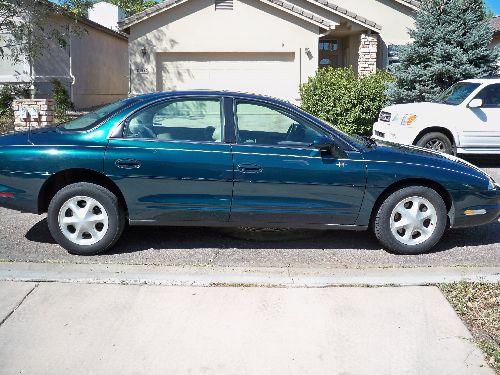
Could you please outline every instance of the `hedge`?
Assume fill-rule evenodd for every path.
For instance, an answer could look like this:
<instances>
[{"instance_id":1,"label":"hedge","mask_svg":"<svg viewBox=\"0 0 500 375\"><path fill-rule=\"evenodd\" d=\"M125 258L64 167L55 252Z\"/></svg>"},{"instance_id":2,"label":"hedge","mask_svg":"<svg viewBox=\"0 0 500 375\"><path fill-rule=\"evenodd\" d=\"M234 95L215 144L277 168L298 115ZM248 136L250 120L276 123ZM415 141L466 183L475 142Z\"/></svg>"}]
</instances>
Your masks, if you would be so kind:
<instances>
[{"instance_id":1,"label":"hedge","mask_svg":"<svg viewBox=\"0 0 500 375\"><path fill-rule=\"evenodd\" d=\"M300 89L302 108L306 111L320 118L347 133L354 134L367 135L371 133L372 127L377 118L380 111L388 102L387 92L388 84L394 80L389 73L380 71L372 75L358 77L352 68L320 68L314 76L309 78L308 82L302 85Z\"/></svg>"}]
</instances>

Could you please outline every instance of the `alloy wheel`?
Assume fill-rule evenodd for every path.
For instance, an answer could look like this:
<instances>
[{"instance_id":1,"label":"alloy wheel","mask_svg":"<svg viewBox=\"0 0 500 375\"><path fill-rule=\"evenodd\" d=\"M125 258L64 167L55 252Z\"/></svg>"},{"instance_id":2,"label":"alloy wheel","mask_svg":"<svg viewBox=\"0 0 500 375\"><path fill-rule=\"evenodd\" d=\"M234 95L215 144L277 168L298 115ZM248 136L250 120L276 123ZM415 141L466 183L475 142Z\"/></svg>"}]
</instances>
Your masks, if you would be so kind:
<instances>
[{"instance_id":1,"label":"alloy wheel","mask_svg":"<svg viewBox=\"0 0 500 375\"><path fill-rule=\"evenodd\" d=\"M390 226L393 236L400 242L406 245L412 246L420 244L424 242L430 238L434 232L438 220L435 207L425 198L416 196L412 196L403 200L397 204L392 212L390 220Z\"/></svg>"},{"instance_id":2,"label":"alloy wheel","mask_svg":"<svg viewBox=\"0 0 500 375\"><path fill-rule=\"evenodd\" d=\"M102 204L93 198L85 196L75 196L66 201L62 206L59 212L58 219L59 226L61 231L66 238L75 244L87 246L92 245L98 242L104 237L107 232L109 224L109 220L108 215Z\"/></svg>"},{"instance_id":3,"label":"alloy wheel","mask_svg":"<svg viewBox=\"0 0 500 375\"><path fill-rule=\"evenodd\" d=\"M424 147L435 151L444 152L446 151L446 147L443 141L442 141L438 139L431 139L426 143Z\"/></svg>"}]
</instances>

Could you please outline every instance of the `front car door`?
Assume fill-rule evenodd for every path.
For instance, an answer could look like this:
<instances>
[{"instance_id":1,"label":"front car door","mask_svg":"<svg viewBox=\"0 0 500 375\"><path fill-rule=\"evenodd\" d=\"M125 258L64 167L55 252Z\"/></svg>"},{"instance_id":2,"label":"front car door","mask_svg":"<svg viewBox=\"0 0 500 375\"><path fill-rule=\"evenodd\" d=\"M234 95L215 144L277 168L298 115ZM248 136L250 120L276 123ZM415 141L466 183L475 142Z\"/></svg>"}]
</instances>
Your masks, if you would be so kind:
<instances>
[{"instance_id":1,"label":"front car door","mask_svg":"<svg viewBox=\"0 0 500 375\"><path fill-rule=\"evenodd\" d=\"M487 148L485 149L500 151L500 84L490 84L482 89L475 97L475 99L481 99L483 103L481 107L470 109L477 119L475 122L475 128L471 130L475 136L475 144L471 146L477 146Z\"/></svg>"},{"instance_id":2,"label":"front car door","mask_svg":"<svg viewBox=\"0 0 500 375\"><path fill-rule=\"evenodd\" d=\"M472 99L482 99L483 105L479 108L464 108L464 116L459 119L460 123L457 127L460 131L460 148L463 148L471 152L475 150L482 152L494 151L496 152L500 151L500 84L491 84L479 89L481 90L466 101L467 106Z\"/></svg>"},{"instance_id":3,"label":"front car door","mask_svg":"<svg viewBox=\"0 0 500 375\"><path fill-rule=\"evenodd\" d=\"M105 171L114 181L123 193L128 206L130 221L137 223L172 223L181 224L185 222L227 222L229 218L233 180L233 166L230 145L223 143L224 118L222 108L224 99L217 97L192 97L171 99L150 105L137 111L125 120L122 138L110 138L105 157Z\"/></svg>"},{"instance_id":4,"label":"front car door","mask_svg":"<svg viewBox=\"0 0 500 375\"><path fill-rule=\"evenodd\" d=\"M277 224L290 226L315 225L351 225L355 224L363 199L366 180L366 166L359 152L349 151L346 158L338 159L319 150L309 147L313 142L327 138L332 139L330 134L301 116L290 108L274 105L268 102L236 99L234 105L234 116L236 132L236 143L233 147L233 153L235 176L233 199L230 221L257 225L268 225Z\"/></svg>"}]
</instances>

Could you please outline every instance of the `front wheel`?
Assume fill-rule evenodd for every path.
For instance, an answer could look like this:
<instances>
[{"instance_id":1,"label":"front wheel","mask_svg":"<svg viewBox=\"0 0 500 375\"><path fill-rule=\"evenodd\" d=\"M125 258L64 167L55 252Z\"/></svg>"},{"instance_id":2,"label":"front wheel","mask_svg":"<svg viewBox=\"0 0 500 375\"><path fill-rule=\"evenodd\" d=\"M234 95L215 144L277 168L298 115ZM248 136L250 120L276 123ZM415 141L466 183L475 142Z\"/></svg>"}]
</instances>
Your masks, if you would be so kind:
<instances>
[{"instance_id":1,"label":"front wheel","mask_svg":"<svg viewBox=\"0 0 500 375\"><path fill-rule=\"evenodd\" d=\"M125 225L125 216L116 196L108 190L101 186L89 183L76 183L67 186L57 192L51 201L48 209L47 220L50 231L54 239L71 254L82 255L94 255L105 251L112 247L120 237Z\"/></svg>"},{"instance_id":2,"label":"front wheel","mask_svg":"<svg viewBox=\"0 0 500 375\"><path fill-rule=\"evenodd\" d=\"M399 254L421 254L430 250L441 240L447 225L447 213L446 206L441 196L433 189L422 186L411 186L400 189L389 196L380 206L374 221L374 232L378 240L389 250Z\"/></svg>"},{"instance_id":3,"label":"front wheel","mask_svg":"<svg viewBox=\"0 0 500 375\"><path fill-rule=\"evenodd\" d=\"M452 154L454 153L452 141L444 134L439 132L433 132L424 135L417 141L417 146L447 154Z\"/></svg>"}]
</instances>

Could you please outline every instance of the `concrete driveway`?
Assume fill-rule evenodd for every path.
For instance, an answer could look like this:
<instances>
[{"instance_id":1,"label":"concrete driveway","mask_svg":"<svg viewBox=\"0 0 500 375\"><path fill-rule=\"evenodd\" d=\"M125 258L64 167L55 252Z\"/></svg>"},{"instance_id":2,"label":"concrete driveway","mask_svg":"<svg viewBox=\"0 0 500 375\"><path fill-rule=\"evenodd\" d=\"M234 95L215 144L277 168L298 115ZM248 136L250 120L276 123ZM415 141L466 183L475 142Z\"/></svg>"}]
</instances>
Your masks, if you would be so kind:
<instances>
[{"instance_id":1,"label":"concrete driveway","mask_svg":"<svg viewBox=\"0 0 500 375\"><path fill-rule=\"evenodd\" d=\"M48 283L42 284L17 284L0 282L0 295L10 295L0 299L0 371L3 375L20 374L183 374L309 374L353 375L357 374L416 375L493 375L468 331L436 287L291 289L277 288L211 288L93 285Z\"/></svg>"},{"instance_id":2,"label":"concrete driveway","mask_svg":"<svg viewBox=\"0 0 500 375\"><path fill-rule=\"evenodd\" d=\"M82 257L70 255L56 244L51 237L44 217L0 209L0 260L10 261L85 263L108 263L183 266L260 267L300 267L304 268L379 267L476 266L500 266L500 222L477 228L451 230L432 253L416 256L400 256L386 253L370 233L358 233L339 231L252 232L225 229L166 227L131 227L126 230L123 237L111 252L100 256ZM492 159L472 160L500 181L500 160Z\"/></svg>"}]
</instances>

